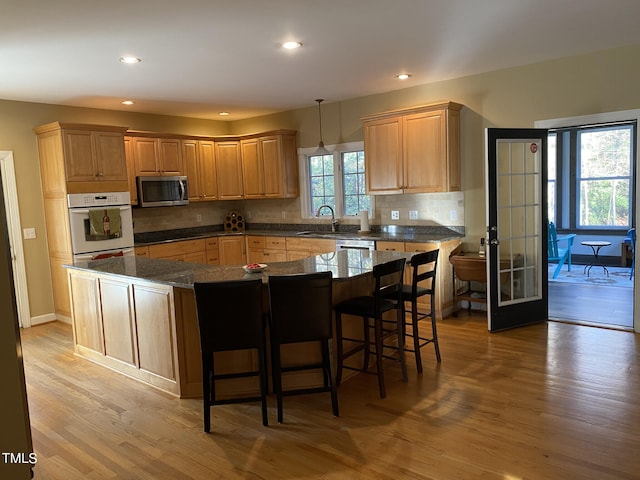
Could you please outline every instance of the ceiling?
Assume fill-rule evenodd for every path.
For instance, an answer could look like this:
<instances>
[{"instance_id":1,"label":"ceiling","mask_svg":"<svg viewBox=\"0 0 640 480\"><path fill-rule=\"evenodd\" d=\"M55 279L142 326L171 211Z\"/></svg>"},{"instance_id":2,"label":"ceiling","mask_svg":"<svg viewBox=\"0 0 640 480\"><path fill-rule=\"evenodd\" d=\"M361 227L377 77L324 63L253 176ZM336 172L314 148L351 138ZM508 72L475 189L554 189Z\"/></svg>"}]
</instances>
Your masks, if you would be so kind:
<instances>
[{"instance_id":1,"label":"ceiling","mask_svg":"<svg viewBox=\"0 0 640 480\"><path fill-rule=\"evenodd\" d=\"M235 120L315 105L316 97L332 102L473 74L640 43L640 2L636 0L481 0L110 0L102 2L82 0L2 0L0 7L0 95L2 99L183 116L206 119ZM287 39L302 42L302 47L291 52L279 47ZM143 59L138 65L125 65L118 61L125 54ZM402 71L413 75L403 82L393 77ZM136 104L126 107L120 103L127 98ZM220 118L220 110L231 114Z\"/></svg>"}]
</instances>

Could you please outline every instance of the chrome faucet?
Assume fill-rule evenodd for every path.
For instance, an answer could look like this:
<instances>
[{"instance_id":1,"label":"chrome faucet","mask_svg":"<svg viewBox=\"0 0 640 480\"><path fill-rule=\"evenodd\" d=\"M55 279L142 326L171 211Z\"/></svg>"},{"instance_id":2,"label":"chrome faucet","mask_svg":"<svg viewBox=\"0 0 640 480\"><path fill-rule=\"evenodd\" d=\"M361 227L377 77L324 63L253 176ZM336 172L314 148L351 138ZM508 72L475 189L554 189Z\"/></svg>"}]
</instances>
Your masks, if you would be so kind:
<instances>
[{"instance_id":1,"label":"chrome faucet","mask_svg":"<svg viewBox=\"0 0 640 480\"><path fill-rule=\"evenodd\" d=\"M335 215L334 210L331 206L327 204L323 204L318 208L316 213L316 217L320 217L320 212L323 208L327 208L330 210L332 219L331 228L331 232L336 232L338 222L335 218Z\"/></svg>"}]
</instances>

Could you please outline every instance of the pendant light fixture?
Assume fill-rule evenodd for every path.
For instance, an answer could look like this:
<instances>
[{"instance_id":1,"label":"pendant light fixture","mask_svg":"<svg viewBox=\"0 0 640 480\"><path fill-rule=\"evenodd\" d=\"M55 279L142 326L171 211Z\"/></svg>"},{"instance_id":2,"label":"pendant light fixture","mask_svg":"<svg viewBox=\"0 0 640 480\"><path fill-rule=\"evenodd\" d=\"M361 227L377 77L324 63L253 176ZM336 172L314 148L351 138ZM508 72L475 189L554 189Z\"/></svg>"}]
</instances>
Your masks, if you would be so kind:
<instances>
[{"instance_id":1,"label":"pendant light fixture","mask_svg":"<svg viewBox=\"0 0 640 480\"><path fill-rule=\"evenodd\" d=\"M320 105L325 99L317 99L315 100L318 104L319 126L320 138L319 145L317 149L314 153L315 156L327 155L331 153L325 148L324 143L322 137L322 122L321 109Z\"/></svg>"}]
</instances>

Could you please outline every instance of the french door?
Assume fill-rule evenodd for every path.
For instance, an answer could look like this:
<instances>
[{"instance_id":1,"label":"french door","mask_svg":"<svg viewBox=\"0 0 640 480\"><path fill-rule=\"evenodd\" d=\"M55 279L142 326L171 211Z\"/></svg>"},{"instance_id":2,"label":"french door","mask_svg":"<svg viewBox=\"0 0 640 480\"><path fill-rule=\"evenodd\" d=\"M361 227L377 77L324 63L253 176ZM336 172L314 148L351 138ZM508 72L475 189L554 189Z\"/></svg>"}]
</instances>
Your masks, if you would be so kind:
<instances>
[{"instance_id":1,"label":"french door","mask_svg":"<svg viewBox=\"0 0 640 480\"><path fill-rule=\"evenodd\" d=\"M487 291L488 331L496 331L548 320L547 242L548 225L546 220L547 188L547 129L495 129L491 128L486 130L487 251Z\"/></svg>"}]
</instances>

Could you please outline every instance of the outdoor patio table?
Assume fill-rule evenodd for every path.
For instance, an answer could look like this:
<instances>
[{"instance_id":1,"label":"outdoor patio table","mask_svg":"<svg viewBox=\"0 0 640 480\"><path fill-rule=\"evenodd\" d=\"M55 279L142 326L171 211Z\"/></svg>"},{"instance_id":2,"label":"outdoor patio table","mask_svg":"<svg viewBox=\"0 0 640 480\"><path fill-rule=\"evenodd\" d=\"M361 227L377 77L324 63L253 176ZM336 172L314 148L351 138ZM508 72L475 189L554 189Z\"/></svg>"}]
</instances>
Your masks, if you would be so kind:
<instances>
[{"instance_id":1,"label":"outdoor patio table","mask_svg":"<svg viewBox=\"0 0 640 480\"><path fill-rule=\"evenodd\" d=\"M608 278L609 274L607 269L601 262L599 258L599 252L602 247L609 246L611 245L611 242L605 241L582 241L581 244L587 246L591 247L594 257L594 261L588 265L584 267L584 272L589 276L591 268L594 266L599 266L603 268L604 274L605 272Z\"/></svg>"}]
</instances>

